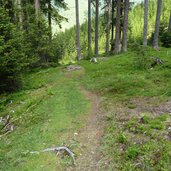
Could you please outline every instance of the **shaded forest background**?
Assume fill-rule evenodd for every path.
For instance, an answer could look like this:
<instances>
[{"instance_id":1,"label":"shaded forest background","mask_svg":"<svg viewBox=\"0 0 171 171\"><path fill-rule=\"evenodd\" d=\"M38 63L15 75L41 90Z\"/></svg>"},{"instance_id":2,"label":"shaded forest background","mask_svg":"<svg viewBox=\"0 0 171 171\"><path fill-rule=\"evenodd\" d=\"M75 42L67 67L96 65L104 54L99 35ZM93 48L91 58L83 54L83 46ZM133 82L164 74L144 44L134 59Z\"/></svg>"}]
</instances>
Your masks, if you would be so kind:
<instances>
[{"instance_id":1,"label":"shaded forest background","mask_svg":"<svg viewBox=\"0 0 171 171\"><path fill-rule=\"evenodd\" d=\"M76 34L76 30L75 26L62 32L59 32L52 36L52 23L55 22L61 29L63 21L67 21L67 18L63 17L60 13L61 10L67 10L67 5L63 0L47 1L43 0L37 9L34 1L23 1L17 0L15 4L12 0L0 2L0 55L0 88L1 92L8 91L13 91L22 88L22 74L34 68L54 66L61 64L75 63L76 57L76 48L75 44ZM128 27L128 47L132 50L138 50L142 47L136 47L142 45L143 25L143 9L144 7L143 3L135 4L131 3L130 7ZM165 0L163 3L162 8L160 30L160 45L163 46L170 47L171 42L170 41L171 33L167 32L168 25L170 14L170 0ZM99 28L99 54L103 57L105 54L106 24L107 21L106 16L106 1L101 1L100 5ZM88 55L87 49L88 45L87 30L87 20L81 26L81 50L82 58L89 59L94 56L94 45L95 21L93 16L92 21L92 53ZM148 39L149 45L151 45L154 32L157 5L156 0L149 0L149 15L148 20L149 24ZM96 6L92 5L93 12ZM117 19L114 18L114 24Z\"/></svg>"}]
</instances>

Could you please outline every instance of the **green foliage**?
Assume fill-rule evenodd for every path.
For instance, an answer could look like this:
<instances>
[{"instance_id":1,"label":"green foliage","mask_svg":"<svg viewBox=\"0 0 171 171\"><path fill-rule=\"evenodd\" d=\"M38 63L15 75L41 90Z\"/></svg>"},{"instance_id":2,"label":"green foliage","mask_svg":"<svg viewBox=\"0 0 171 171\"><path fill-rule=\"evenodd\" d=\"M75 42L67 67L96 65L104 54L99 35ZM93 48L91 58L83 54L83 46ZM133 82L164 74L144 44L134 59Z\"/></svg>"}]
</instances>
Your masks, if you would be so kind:
<instances>
[{"instance_id":1,"label":"green foliage","mask_svg":"<svg viewBox=\"0 0 171 171\"><path fill-rule=\"evenodd\" d=\"M19 31L18 30L14 24L10 22L10 18L9 18L7 13L4 9L3 7L0 7L0 55L0 91L7 90L14 90L19 88L20 86L20 79L19 75L21 71L27 64L27 60L24 54L23 47L23 41L21 32Z\"/></svg>"},{"instance_id":2,"label":"green foliage","mask_svg":"<svg viewBox=\"0 0 171 171\"><path fill-rule=\"evenodd\" d=\"M150 127L154 129L162 130L164 127L163 123L162 122L158 120L155 120L150 122Z\"/></svg>"},{"instance_id":3,"label":"green foliage","mask_svg":"<svg viewBox=\"0 0 171 171\"><path fill-rule=\"evenodd\" d=\"M128 159L133 159L135 158L139 155L140 151L140 150L137 146L133 145L135 146L131 146L127 149L126 156Z\"/></svg>"},{"instance_id":4,"label":"green foliage","mask_svg":"<svg viewBox=\"0 0 171 171\"><path fill-rule=\"evenodd\" d=\"M126 143L127 141L127 139L123 132L119 133L117 138L119 143Z\"/></svg>"},{"instance_id":5,"label":"green foliage","mask_svg":"<svg viewBox=\"0 0 171 171\"><path fill-rule=\"evenodd\" d=\"M148 69L150 66L150 59L148 55L148 50L150 50L150 48L148 47L144 47L141 45L136 44L132 45L132 50L135 51L136 55L137 55L134 59L134 64L135 68L140 69Z\"/></svg>"},{"instance_id":6,"label":"green foliage","mask_svg":"<svg viewBox=\"0 0 171 171\"><path fill-rule=\"evenodd\" d=\"M129 37L131 41L137 42L141 43L142 41L144 16L144 2L138 4L130 11L129 16L129 25L131 29L131 31L129 31ZM148 7L149 11L148 18L148 38L150 38L150 37L154 31L155 27L155 23L157 7L157 0L150 0L149 3ZM164 0L162 4L161 22L161 26L163 22L165 24L169 22L170 12L170 5L171 1L169 0Z\"/></svg>"},{"instance_id":7,"label":"green foliage","mask_svg":"<svg viewBox=\"0 0 171 171\"><path fill-rule=\"evenodd\" d=\"M171 47L171 31L169 32L168 33L167 31L163 33L161 37L161 41L163 46L168 48Z\"/></svg>"},{"instance_id":8,"label":"green foliage","mask_svg":"<svg viewBox=\"0 0 171 171\"><path fill-rule=\"evenodd\" d=\"M18 4L13 1L1 1L0 4L0 66L0 91L12 91L18 89L22 87L22 81L21 77L24 70L37 67L42 67L57 66L58 62L61 57L61 48L54 40L50 40L51 31L43 14L47 14L47 1L41 1L40 11L44 13L39 12L39 16L35 17L35 12L34 1L30 1L26 2L21 0L20 8ZM58 0L56 0L52 10L51 13L51 19L55 20L59 26L64 19L59 13L57 9L61 8L66 9L67 7L65 2Z\"/></svg>"}]
</instances>

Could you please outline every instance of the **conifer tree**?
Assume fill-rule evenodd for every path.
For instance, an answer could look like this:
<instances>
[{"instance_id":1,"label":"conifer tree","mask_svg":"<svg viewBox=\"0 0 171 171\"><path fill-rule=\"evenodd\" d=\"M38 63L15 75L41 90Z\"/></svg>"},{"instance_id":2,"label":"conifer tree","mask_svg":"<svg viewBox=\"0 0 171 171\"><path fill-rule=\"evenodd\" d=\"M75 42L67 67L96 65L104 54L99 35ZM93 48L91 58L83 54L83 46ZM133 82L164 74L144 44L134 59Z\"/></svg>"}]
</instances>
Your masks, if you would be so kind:
<instances>
[{"instance_id":1,"label":"conifer tree","mask_svg":"<svg viewBox=\"0 0 171 171\"><path fill-rule=\"evenodd\" d=\"M124 5L124 16L123 31L122 46L122 51L125 52L127 51L127 38L128 24L128 20L129 6L129 0L125 0Z\"/></svg>"},{"instance_id":2,"label":"conifer tree","mask_svg":"<svg viewBox=\"0 0 171 171\"><path fill-rule=\"evenodd\" d=\"M143 37L143 46L147 46L147 39L148 25L148 0L144 0L144 24Z\"/></svg>"},{"instance_id":3,"label":"conifer tree","mask_svg":"<svg viewBox=\"0 0 171 171\"><path fill-rule=\"evenodd\" d=\"M158 41L159 37L158 39L159 35L160 20L161 12L162 4L162 0L158 0L157 7L156 19L155 24L155 29L153 41L153 45L154 49L158 49Z\"/></svg>"}]
</instances>

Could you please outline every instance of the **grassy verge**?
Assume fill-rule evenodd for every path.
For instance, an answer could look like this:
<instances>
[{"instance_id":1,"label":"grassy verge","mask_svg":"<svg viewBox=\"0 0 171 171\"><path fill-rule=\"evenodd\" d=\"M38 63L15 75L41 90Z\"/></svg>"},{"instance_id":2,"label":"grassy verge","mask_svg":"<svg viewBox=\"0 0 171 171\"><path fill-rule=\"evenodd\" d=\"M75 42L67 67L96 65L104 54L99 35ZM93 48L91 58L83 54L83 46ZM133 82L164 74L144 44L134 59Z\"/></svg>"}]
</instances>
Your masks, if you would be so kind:
<instances>
[{"instance_id":1,"label":"grassy verge","mask_svg":"<svg viewBox=\"0 0 171 171\"><path fill-rule=\"evenodd\" d=\"M107 60L98 62L97 64L92 64L86 61L81 64L86 68L86 75L82 80L88 89L96 92L104 97L104 107L108 112L108 116L106 117L107 123L103 140L102 145L104 152L104 160L108 165L108 170L171 170L171 146L170 142L171 136L168 129L171 125L170 107L171 107L170 101L171 93L171 49L163 49L157 52L150 49L146 52L146 56L137 56L137 53L131 52L112 57ZM154 68L150 67L150 56L156 56L160 58L164 61L164 65L156 65ZM143 69L144 64L149 63L147 68Z\"/></svg>"},{"instance_id":2,"label":"grassy verge","mask_svg":"<svg viewBox=\"0 0 171 171\"><path fill-rule=\"evenodd\" d=\"M25 78L24 83L24 89L23 91L6 96L2 96L1 101L1 115L9 114L12 118L15 129L12 133L5 136L0 139L0 170L12 171L19 170L58 170L62 169L62 165L67 161L68 164L72 164L72 160L59 160L63 163L58 164L55 154L51 153L44 153L31 155L29 151L38 151L49 147L60 146L70 146L69 148L73 149L76 144L74 141L74 132L83 125L84 114L86 114L89 109L89 103L85 98L78 88L80 84L75 78L79 75L81 71L73 72L71 78L64 75L60 68L53 68L49 69L43 70L37 72L28 74Z\"/></svg>"}]
</instances>

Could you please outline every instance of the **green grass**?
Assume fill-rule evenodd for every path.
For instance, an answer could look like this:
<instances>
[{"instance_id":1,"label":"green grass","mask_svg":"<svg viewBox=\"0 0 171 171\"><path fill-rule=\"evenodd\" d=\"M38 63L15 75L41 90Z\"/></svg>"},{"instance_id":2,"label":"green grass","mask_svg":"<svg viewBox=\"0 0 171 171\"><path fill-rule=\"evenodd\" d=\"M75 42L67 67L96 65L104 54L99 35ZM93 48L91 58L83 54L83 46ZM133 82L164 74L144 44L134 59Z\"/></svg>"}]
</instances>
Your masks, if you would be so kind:
<instances>
[{"instance_id":1,"label":"green grass","mask_svg":"<svg viewBox=\"0 0 171 171\"><path fill-rule=\"evenodd\" d=\"M171 81L170 77L171 77L170 67L171 63L171 49L163 49L160 51L156 52L153 50L148 50L148 59L151 56L157 56L164 60L165 64L160 66L156 66L155 68L145 70L137 69L134 65L134 61L137 56L137 54L133 52L128 53L115 56L106 61L95 64L89 64L89 62L85 62L82 64L86 69L86 76L84 80L84 84L91 90L95 90L99 93L107 95L113 97L121 99L134 96L148 96L152 97L157 96L161 96L166 97L171 95L171 88L170 90Z\"/></svg>"},{"instance_id":2,"label":"green grass","mask_svg":"<svg viewBox=\"0 0 171 171\"><path fill-rule=\"evenodd\" d=\"M105 129L105 133L103 138L102 147L104 154L104 159L109 163L108 170L133 170L171 170L171 145L168 139L168 133L167 129L171 119L169 114L167 113L160 115L154 111L152 112L150 107L154 107L159 106L166 102L170 99L171 95L171 49L162 49L156 52L155 50L148 48L144 59L139 59L144 57L142 56L138 56L139 53L135 52L131 52L110 57L108 60L94 64L85 61L81 64L86 68L86 74L82 81L88 89L95 92L104 97L103 107L111 114L106 117L107 125ZM150 65L150 56L156 56L164 60L164 64L155 66L154 68L149 67ZM147 68L140 67L141 63L139 62L145 62L149 63Z\"/></svg>"},{"instance_id":3,"label":"green grass","mask_svg":"<svg viewBox=\"0 0 171 171\"><path fill-rule=\"evenodd\" d=\"M65 77L63 72L61 72L59 68L52 68L29 74L25 77L24 86L24 90L10 95L6 98L14 100L12 104L8 104L7 107L2 110L2 114L6 114L14 109L15 113L11 115L13 120L18 119L14 122L15 128L14 132L2 138L0 142L0 170L8 171L23 170L53 170L60 169L61 165L56 163L57 161L55 154L47 153L48 154L43 153L39 155L32 155L28 152L42 150L49 147L66 145L74 146L74 142L69 144L66 141L73 138L75 130L76 130L83 126L83 121L89 109L89 103L84 96L79 90L80 85L75 77L80 74L79 71L72 74L72 78ZM68 165L73 163L69 160L67 160Z\"/></svg>"},{"instance_id":4,"label":"green grass","mask_svg":"<svg viewBox=\"0 0 171 171\"><path fill-rule=\"evenodd\" d=\"M73 138L74 132L83 126L85 118L90 106L89 103L79 89L80 85L84 85L87 89L96 93L103 97L103 107L106 113L109 113L106 118L106 125L105 132L102 143L102 148L105 160L107 160L109 170L171 170L171 145L168 139L168 133L167 129L171 120L169 113L160 114L150 109L164 104L171 96L171 49L162 49L157 52L151 49L147 50L145 59L148 63L151 56L158 56L166 62L162 65L151 68L141 69L137 67L137 61L140 60L136 52L131 52L109 57L108 60L101 61L96 64L91 63L88 61L83 61L79 64L85 68L85 71L78 71L71 73L64 73L62 68L53 68L41 70L26 74L23 81L24 85L23 90L19 92L11 94L1 95L0 106L1 115L10 114L16 127L14 132L2 138L0 142L0 170L14 171L17 170L62 170L67 165L73 164L69 157L58 161L53 153L44 153L40 155L31 155L29 151L41 150L49 147L65 145L76 151L78 145ZM68 144L68 139L72 140Z\"/></svg>"}]
</instances>

